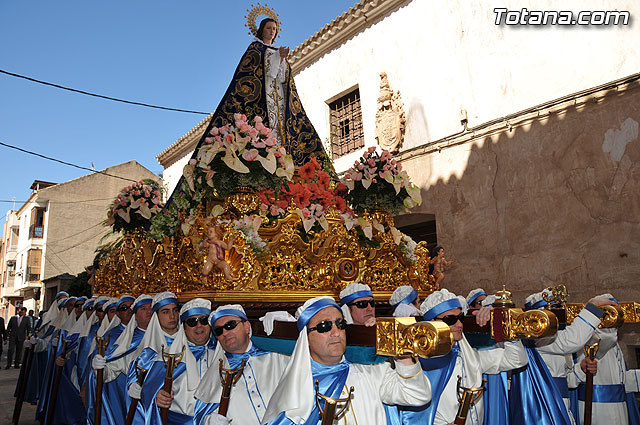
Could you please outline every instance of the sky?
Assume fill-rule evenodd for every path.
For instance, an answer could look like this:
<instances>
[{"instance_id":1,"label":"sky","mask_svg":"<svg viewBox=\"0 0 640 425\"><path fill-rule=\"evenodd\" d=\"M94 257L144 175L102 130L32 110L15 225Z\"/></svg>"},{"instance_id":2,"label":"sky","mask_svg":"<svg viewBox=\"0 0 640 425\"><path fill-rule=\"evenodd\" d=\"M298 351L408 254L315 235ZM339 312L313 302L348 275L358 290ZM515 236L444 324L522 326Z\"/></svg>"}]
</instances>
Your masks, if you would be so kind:
<instances>
[{"instance_id":1,"label":"sky","mask_svg":"<svg viewBox=\"0 0 640 425\"><path fill-rule=\"evenodd\" d=\"M209 113L215 109L228 85L239 60L252 38L246 26L247 9L258 2L209 0L58 0L0 0L0 70L80 90L143 103ZM206 116L194 114L159 110L100 99L39 84L0 73L0 142L89 168L99 170L134 159L156 174L163 172L156 156ZM34 180L64 182L84 175L88 172L0 146L0 224L4 221L6 210L19 207L31 194L30 187ZM267 4L279 14L283 25L277 44L294 48L355 4L356 0L271 0Z\"/></svg>"}]
</instances>

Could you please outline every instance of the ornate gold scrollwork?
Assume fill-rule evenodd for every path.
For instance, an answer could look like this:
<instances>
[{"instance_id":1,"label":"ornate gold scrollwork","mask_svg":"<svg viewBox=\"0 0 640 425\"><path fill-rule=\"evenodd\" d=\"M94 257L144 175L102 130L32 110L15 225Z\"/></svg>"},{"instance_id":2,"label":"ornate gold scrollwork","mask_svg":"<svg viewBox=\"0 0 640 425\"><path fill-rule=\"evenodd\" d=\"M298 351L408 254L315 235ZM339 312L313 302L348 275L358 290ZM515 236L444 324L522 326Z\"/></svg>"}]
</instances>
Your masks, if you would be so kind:
<instances>
[{"instance_id":1,"label":"ornate gold scrollwork","mask_svg":"<svg viewBox=\"0 0 640 425\"><path fill-rule=\"evenodd\" d=\"M209 214L214 205L201 206L190 224L183 223L174 236L164 236L161 242L145 239L144 233L136 231L126 234L122 246L103 258L96 273L94 291L107 295L154 293L169 290L183 297L202 296L239 302L273 301L299 302L320 294L336 294L348 284L357 281L367 284L372 288L376 299L387 299L398 285L411 285L423 295L435 290L435 279L429 273L429 253L424 242L418 243L411 261L395 242L389 226L393 226L393 216L377 211L367 212L366 216L377 223L372 239L363 242L354 228L347 229L344 220L335 209L329 209L326 214L328 229L303 232L301 219L291 207L284 218L270 222L264 217L257 233L267 246L265 250L258 255L248 243L241 231L234 228L233 224ZM204 283L200 273L207 251L202 243L207 238L206 231L212 225L219 225L223 229L225 241L230 241L234 235L233 249L225 250L225 259L235 280L228 281L220 270L214 268ZM241 216L257 210L256 194L239 191L224 199L225 209ZM216 200L218 206L224 201Z\"/></svg>"},{"instance_id":2,"label":"ornate gold scrollwork","mask_svg":"<svg viewBox=\"0 0 640 425\"><path fill-rule=\"evenodd\" d=\"M566 299L569 295L565 286L561 284L556 286L546 288L542 298L550 304L548 305L554 305L560 308L564 308L566 303Z\"/></svg>"},{"instance_id":3,"label":"ornate gold scrollwork","mask_svg":"<svg viewBox=\"0 0 640 425\"><path fill-rule=\"evenodd\" d=\"M529 310L524 313L522 309L516 308L511 308L504 311L503 328L505 339L512 340L527 338L541 338L554 335L558 329L558 320L554 313L544 310ZM492 335L494 334L493 321L492 319L491 324Z\"/></svg>"},{"instance_id":4,"label":"ornate gold scrollwork","mask_svg":"<svg viewBox=\"0 0 640 425\"><path fill-rule=\"evenodd\" d=\"M449 326L440 321L416 322L415 317L395 318L384 317L376 319L376 348L377 354L385 356L397 356L409 354L422 357L440 356L449 353L454 343L452 334Z\"/></svg>"},{"instance_id":5,"label":"ornate gold scrollwork","mask_svg":"<svg viewBox=\"0 0 640 425\"><path fill-rule=\"evenodd\" d=\"M640 323L640 303L636 302L621 302L616 306L607 305L600 307L605 313L601 319L600 328L618 328L624 323ZM566 321L568 325L577 317L581 310L585 307L585 303L566 303Z\"/></svg>"}]
</instances>

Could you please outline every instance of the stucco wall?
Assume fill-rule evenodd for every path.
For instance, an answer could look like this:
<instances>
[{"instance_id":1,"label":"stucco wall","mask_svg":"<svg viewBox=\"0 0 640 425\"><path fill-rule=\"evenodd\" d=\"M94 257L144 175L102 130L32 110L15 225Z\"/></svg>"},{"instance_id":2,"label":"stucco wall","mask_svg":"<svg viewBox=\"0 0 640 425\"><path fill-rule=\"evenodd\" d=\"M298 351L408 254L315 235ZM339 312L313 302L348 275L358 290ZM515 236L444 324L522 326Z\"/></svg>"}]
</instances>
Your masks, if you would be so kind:
<instances>
[{"instance_id":1,"label":"stucco wall","mask_svg":"<svg viewBox=\"0 0 640 425\"><path fill-rule=\"evenodd\" d=\"M494 8L499 7L517 10L526 7L530 10L629 10L633 19L640 16L640 3L629 1L553 1L533 2L511 1L437 1L415 0L406 3L296 75L296 84L306 110L323 141L329 136L327 100L357 84L360 89L366 145L375 145L375 116L381 71L386 71L392 89L401 91L407 118L405 148L411 148L456 133L461 129L459 111L464 108L468 113L470 127L556 98L632 74L640 70L640 52L634 40L640 39L640 25L599 27L561 26L533 27L495 26ZM360 154L355 153L336 160L336 170L345 170Z\"/></svg>"},{"instance_id":2,"label":"stucco wall","mask_svg":"<svg viewBox=\"0 0 640 425\"><path fill-rule=\"evenodd\" d=\"M99 242L107 229L99 223L106 219L108 206L122 189L133 182L98 174L91 174L77 179L41 190L38 194L38 200L48 199L49 203L46 230L46 246L43 254L44 272L40 279L44 279L64 273L76 274L82 272L86 266L91 265ZM134 160L106 169L107 173L131 179L135 181L148 178L160 181L158 177Z\"/></svg>"},{"instance_id":3,"label":"stucco wall","mask_svg":"<svg viewBox=\"0 0 640 425\"><path fill-rule=\"evenodd\" d=\"M444 286L465 294L477 286L496 291L504 282L521 303L525 296L551 284L564 283L571 294L570 301L585 301L594 295L609 292L624 300L640 300L640 288L637 284L640 273L640 144L638 134L640 119L640 84L636 82L625 91L612 90L596 103L591 99L583 106L570 106L525 125L474 141L404 160L405 168L422 187L423 204L413 212L435 213L439 243L444 245L449 256L455 256L458 262L448 271Z\"/></svg>"}]
</instances>

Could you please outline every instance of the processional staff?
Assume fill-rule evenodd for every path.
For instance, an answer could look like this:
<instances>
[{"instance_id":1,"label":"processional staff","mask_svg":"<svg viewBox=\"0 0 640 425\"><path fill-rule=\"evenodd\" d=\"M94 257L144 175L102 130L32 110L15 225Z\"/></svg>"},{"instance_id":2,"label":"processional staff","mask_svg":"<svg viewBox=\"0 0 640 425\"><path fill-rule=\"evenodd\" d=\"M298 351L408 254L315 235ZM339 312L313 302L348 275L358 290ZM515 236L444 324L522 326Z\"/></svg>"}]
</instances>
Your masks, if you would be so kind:
<instances>
[{"instance_id":1,"label":"processional staff","mask_svg":"<svg viewBox=\"0 0 640 425\"><path fill-rule=\"evenodd\" d=\"M342 416L349 406L354 392L354 387L351 385L346 398L332 398L319 393L319 380L315 380L316 403L321 419L321 425L332 425L335 419L337 419ZM324 409L320 406L320 400L325 400ZM343 404L340 408L338 411L338 404Z\"/></svg>"},{"instance_id":2,"label":"processional staff","mask_svg":"<svg viewBox=\"0 0 640 425\"><path fill-rule=\"evenodd\" d=\"M133 421L139 400L136 398L132 398L130 406L127 414L126 421L125 425L132 425ZM143 368L138 365L138 360L136 360L135 367L136 374L137 378L137 383L141 388L146 377L148 370Z\"/></svg>"},{"instance_id":3,"label":"processional staff","mask_svg":"<svg viewBox=\"0 0 640 425\"><path fill-rule=\"evenodd\" d=\"M593 392L593 374L587 368L586 373L585 395L584 418L584 425L591 425L592 421L592 414ZM586 357L590 359L590 360L594 360L599 348L600 339L594 343L595 344L587 345L583 348Z\"/></svg>"},{"instance_id":4,"label":"processional staff","mask_svg":"<svg viewBox=\"0 0 640 425\"><path fill-rule=\"evenodd\" d=\"M485 389L486 379L483 379L481 387L477 388L466 388L461 386L462 377L458 375L457 388L457 396L459 404L460 404L454 421L454 425L465 425L469 410L477 401L482 395Z\"/></svg>"},{"instance_id":5,"label":"processional staff","mask_svg":"<svg viewBox=\"0 0 640 425\"><path fill-rule=\"evenodd\" d=\"M53 416L55 409L58 392L59 385L64 366L57 366L52 390L51 394L49 398L49 404L46 417L45 425L51 425L53 420ZM66 357L67 342L65 339L62 343L62 348L61 357ZM54 358L56 357L54 354Z\"/></svg>"},{"instance_id":6,"label":"processional staff","mask_svg":"<svg viewBox=\"0 0 640 425\"><path fill-rule=\"evenodd\" d=\"M179 364L183 357L185 350L185 346L182 347L181 353L171 354L165 353L164 348L164 344L161 347L162 356L166 369L166 371L164 383L163 390L170 394L172 391L172 387L173 375L175 367ZM160 412L162 423L163 425L167 425L168 417L168 408L160 408Z\"/></svg>"},{"instance_id":7,"label":"processional staff","mask_svg":"<svg viewBox=\"0 0 640 425\"><path fill-rule=\"evenodd\" d=\"M233 369L227 369L223 368L223 359L220 359L219 369L220 377L222 384L222 392L218 410L218 414L226 417L228 410L232 386L237 382L242 375L247 360L243 358L240 367Z\"/></svg>"},{"instance_id":8,"label":"processional staff","mask_svg":"<svg viewBox=\"0 0 640 425\"><path fill-rule=\"evenodd\" d=\"M30 346L26 348L23 358L25 358L25 362L23 362L18 381L18 389L12 418L14 425L18 424L27 384L35 350L35 346ZM34 330L32 336L37 332Z\"/></svg>"},{"instance_id":9,"label":"processional staff","mask_svg":"<svg viewBox=\"0 0 640 425\"><path fill-rule=\"evenodd\" d=\"M96 391L95 410L95 414L94 425L101 425L102 396L103 384L103 369L97 369L96 374ZM110 334L106 339L102 337L95 336L96 345L100 356L104 356L109 342Z\"/></svg>"}]
</instances>

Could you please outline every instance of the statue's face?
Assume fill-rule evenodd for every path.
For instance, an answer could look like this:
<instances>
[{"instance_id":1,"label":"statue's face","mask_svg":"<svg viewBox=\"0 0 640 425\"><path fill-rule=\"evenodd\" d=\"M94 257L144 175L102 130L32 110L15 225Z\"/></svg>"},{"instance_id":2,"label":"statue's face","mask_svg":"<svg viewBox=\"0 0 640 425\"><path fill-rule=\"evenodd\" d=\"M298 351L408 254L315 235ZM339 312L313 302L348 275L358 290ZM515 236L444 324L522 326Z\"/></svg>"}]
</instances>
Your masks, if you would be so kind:
<instances>
[{"instance_id":1,"label":"statue's face","mask_svg":"<svg viewBox=\"0 0 640 425\"><path fill-rule=\"evenodd\" d=\"M266 23L262 33L263 41L268 44L272 43L277 33L277 26L275 22L271 21L270 21Z\"/></svg>"}]
</instances>

